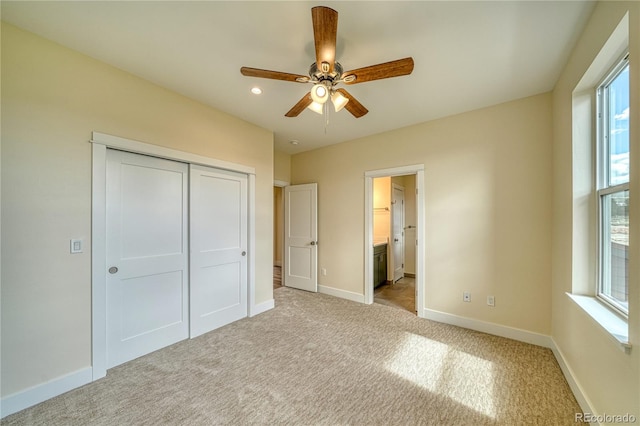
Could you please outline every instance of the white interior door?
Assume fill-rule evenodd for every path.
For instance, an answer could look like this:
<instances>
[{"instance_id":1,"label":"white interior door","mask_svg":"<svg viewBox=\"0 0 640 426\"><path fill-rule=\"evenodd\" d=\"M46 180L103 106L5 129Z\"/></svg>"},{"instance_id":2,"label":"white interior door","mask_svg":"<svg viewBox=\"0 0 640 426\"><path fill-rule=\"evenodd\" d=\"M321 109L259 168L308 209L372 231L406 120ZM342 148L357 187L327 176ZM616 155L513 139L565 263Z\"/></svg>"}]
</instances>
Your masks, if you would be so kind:
<instances>
[{"instance_id":1,"label":"white interior door","mask_svg":"<svg viewBox=\"0 0 640 426\"><path fill-rule=\"evenodd\" d=\"M288 287L317 292L317 183L294 185L285 187L285 254L283 272L283 284Z\"/></svg>"},{"instance_id":2,"label":"white interior door","mask_svg":"<svg viewBox=\"0 0 640 426\"><path fill-rule=\"evenodd\" d=\"M393 272L393 280L394 282L404 277L404 188L394 184L392 187L392 240Z\"/></svg>"},{"instance_id":3,"label":"white interior door","mask_svg":"<svg viewBox=\"0 0 640 426\"><path fill-rule=\"evenodd\" d=\"M106 286L107 312L107 369L174 343L188 337L188 244L187 221L188 166L182 163L112 150L107 150L106 186L107 274Z\"/></svg>"},{"instance_id":4,"label":"white interior door","mask_svg":"<svg viewBox=\"0 0 640 426\"><path fill-rule=\"evenodd\" d=\"M247 175L191 165L190 178L190 225L191 257L190 261L191 279L190 307L191 329L190 336L194 337L247 316Z\"/></svg>"}]
</instances>

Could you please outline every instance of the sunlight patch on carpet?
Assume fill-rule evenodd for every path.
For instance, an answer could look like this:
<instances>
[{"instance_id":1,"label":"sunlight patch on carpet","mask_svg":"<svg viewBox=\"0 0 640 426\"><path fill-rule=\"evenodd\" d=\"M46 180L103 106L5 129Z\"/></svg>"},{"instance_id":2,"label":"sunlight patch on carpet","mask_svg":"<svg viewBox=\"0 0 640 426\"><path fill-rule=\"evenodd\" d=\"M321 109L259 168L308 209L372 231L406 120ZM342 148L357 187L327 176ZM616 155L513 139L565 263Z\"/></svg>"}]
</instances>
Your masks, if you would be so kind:
<instances>
[{"instance_id":1,"label":"sunlight patch on carpet","mask_svg":"<svg viewBox=\"0 0 640 426\"><path fill-rule=\"evenodd\" d=\"M455 349L445 344L411 333L405 332L402 340L393 356L385 365L387 370L431 392L445 396L463 405L492 418L496 419L496 409L493 394L493 363L483 359Z\"/></svg>"}]
</instances>

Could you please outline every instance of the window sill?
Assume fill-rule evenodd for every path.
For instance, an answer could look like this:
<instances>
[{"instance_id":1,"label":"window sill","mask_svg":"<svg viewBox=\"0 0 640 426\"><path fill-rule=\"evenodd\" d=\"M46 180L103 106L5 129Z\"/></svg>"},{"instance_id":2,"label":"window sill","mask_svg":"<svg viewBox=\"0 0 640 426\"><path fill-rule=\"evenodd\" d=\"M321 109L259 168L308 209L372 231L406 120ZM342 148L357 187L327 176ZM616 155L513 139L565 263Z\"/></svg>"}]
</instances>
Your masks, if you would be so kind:
<instances>
[{"instance_id":1,"label":"window sill","mask_svg":"<svg viewBox=\"0 0 640 426\"><path fill-rule=\"evenodd\" d=\"M580 307L616 341L624 352L628 354L631 352L632 345L630 344L628 334L628 323L626 319L615 313L594 297L589 296L566 293L569 298L575 302Z\"/></svg>"}]
</instances>

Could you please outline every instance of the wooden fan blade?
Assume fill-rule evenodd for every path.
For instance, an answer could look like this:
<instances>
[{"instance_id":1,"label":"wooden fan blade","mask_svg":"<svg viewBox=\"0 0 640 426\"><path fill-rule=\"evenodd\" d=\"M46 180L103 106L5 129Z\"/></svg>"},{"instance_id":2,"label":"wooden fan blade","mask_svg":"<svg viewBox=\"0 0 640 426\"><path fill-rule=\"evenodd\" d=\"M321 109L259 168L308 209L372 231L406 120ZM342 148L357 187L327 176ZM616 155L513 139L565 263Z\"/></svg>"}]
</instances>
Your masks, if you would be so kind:
<instances>
[{"instance_id":1,"label":"wooden fan blade","mask_svg":"<svg viewBox=\"0 0 640 426\"><path fill-rule=\"evenodd\" d=\"M240 70L242 75L252 77L266 78L271 79L305 83L309 81L309 77L307 76L294 74L275 71L265 70L254 68L246 67L242 67Z\"/></svg>"},{"instance_id":2,"label":"wooden fan blade","mask_svg":"<svg viewBox=\"0 0 640 426\"><path fill-rule=\"evenodd\" d=\"M345 81L345 84L354 84L393 77L407 75L412 73L414 66L414 62L412 57L406 58L366 67L346 72L342 74L342 79L344 79L348 76L352 75L356 77L354 81L349 82Z\"/></svg>"},{"instance_id":3,"label":"wooden fan blade","mask_svg":"<svg viewBox=\"0 0 640 426\"><path fill-rule=\"evenodd\" d=\"M321 70L321 64L326 61L329 65L329 72L333 72L336 52L336 43L338 19L338 12L330 8L322 6L312 7L312 17L314 34L316 58L316 64L319 70Z\"/></svg>"},{"instance_id":4,"label":"wooden fan blade","mask_svg":"<svg viewBox=\"0 0 640 426\"><path fill-rule=\"evenodd\" d=\"M340 88L340 89L335 90L344 96L350 101L346 104L344 108L348 110L355 118L359 118L367 114L368 110L356 99L344 89Z\"/></svg>"},{"instance_id":5,"label":"wooden fan blade","mask_svg":"<svg viewBox=\"0 0 640 426\"><path fill-rule=\"evenodd\" d=\"M310 92L309 92L288 111L285 115L287 117L296 117L306 108L313 102Z\"/></svg>"}]
</instances>

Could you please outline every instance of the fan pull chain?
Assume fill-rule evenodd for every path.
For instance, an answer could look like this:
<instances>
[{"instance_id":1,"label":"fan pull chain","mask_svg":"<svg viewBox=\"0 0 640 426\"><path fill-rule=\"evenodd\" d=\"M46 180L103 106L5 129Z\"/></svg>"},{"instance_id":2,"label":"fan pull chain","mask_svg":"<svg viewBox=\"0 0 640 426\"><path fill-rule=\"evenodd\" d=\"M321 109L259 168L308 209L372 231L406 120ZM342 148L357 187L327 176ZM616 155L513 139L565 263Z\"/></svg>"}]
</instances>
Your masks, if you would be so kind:
<instances>
[{"instance_id":1,"label":"fan pull chain","mask_svg":"<svg viewBox=\"0 0 640 426\"><path fill-rule=\"evenodd\" d=\"M330 110L328 106L329 102L325 102L323 106L324 110L325 122L324 132L326 136L327 133L327 129L329 124L329 110Z\"/></svg>"}]
</instances>

